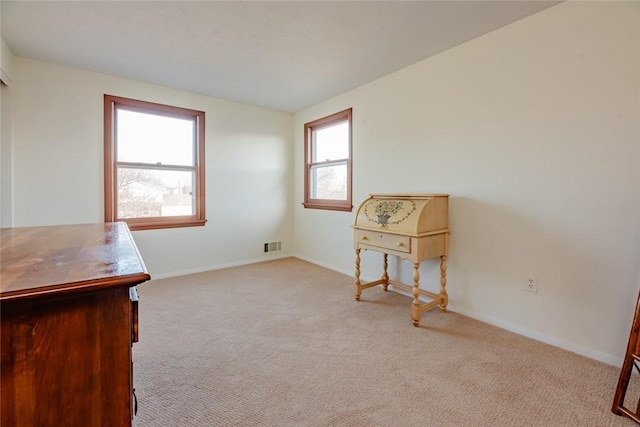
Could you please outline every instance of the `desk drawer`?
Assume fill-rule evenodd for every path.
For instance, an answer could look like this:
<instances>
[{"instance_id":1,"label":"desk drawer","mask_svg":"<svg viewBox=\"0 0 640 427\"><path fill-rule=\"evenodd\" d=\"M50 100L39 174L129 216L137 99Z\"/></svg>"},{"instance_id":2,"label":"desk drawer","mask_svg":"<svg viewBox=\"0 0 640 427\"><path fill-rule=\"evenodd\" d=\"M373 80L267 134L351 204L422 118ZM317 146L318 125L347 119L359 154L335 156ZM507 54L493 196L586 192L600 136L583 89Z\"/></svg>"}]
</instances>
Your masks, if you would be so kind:
<instances>
[{"instance_id":1,"label":"desk drawer","mask_svg":"<svg viewBox=\"0 0 640 427\"><path fill-rule=\"evenodd\" d=\"M409 236L405 236L388 233L360 230L356 230L356 247L360 244L364 244L406 253L411 253L411 239Z\"/></svg>"}]
</instances>

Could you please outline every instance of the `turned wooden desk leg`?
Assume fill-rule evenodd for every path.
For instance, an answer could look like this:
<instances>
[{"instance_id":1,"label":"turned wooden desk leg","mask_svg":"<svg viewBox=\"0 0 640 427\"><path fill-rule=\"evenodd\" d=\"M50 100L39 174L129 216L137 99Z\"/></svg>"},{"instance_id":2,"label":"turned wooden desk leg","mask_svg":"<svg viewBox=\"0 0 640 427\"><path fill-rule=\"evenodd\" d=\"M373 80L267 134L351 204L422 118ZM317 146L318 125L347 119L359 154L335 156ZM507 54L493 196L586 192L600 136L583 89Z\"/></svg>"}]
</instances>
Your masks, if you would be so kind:
<instances>
[{"instance_id":1,"label":"turned wooden desk leg","mask_svg":"<svg viewBox=\"0 0 640 427\"><path fill-rule=\"evenodd\" d=\"M359 248L355 250L356 254L355 263L355 281L354 296L356 301L359 301L362 292L362 288L361 283L359 278L360 276L360 250Z\"/></svg>"},{"instance_id":2,"label":"turned wooden desk leg","mask_svg":"<svg viewBox=\"0 0 640 427\"><path fill-rule=\"evenodd\" d=\"M446 312L446 308L448 304L448 295L446 291L446 285L447 281L446 276L446 264L447 256L443 255L441 258L441 262L440 266L441 274L440 280L441 288L440 295L442 299L439 305L442 312Z\"/></svg>"},{"instance_id":3,"label":"turned wooden desk leg","mask_svg":"<svg viewBox=\"0 0 640 427\"><path fill-rule=\"evenodd\" d=\"M420 277L419 272L420 263L414 263L414 271L413 278L414 282L413 287L413 300L411 308L411 314L413 325L418 328L421 314L420 309L419 294L420 296L419 281Z\"/></svg>"},{"instance_id":4,"label":"turned wooden desk leg","mask_svg":"<svg viewBox=\"0 0 640 427\"><path fill-rule=\"evenodd\" d=\"M383 257L383 271L382 280L385 282L382 284L384 291L388 290L389 281L388 268L388 254L384 252Z\"/></svg>"}]
</instances>

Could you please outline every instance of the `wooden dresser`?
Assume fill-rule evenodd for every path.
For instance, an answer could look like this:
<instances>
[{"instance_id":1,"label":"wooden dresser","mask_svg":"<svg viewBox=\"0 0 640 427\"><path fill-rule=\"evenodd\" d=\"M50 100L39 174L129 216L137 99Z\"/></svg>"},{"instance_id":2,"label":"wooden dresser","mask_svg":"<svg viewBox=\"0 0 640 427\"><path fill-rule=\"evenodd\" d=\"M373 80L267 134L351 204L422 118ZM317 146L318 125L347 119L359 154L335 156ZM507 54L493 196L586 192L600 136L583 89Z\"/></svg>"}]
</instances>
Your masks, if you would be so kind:
<instances>
[{"instance_id":1,"label":"wooden dresser","mask_svg":"<svg viewBox=\"0 0 640 427\"><path fill-rule=\"evenodd\" d=\"M0 424L4 427L106 427L131 426L133 422L133 398L131 346L137 339L137 300L134 286L150 278L125 222L102 224L70 225L1 229L0 274L1 348L1 405Z\"/></svg>"},{"instance_id":2,"label":"wooden dresser","mask_svg":"<svg viewBox=\"0 0 640 427\"><path fill-rule=\"evenodd\" d=\"M356 254L355 283L355 299L360 300L363 289L380 285L386 290L390 284L396 288L412 292L413 298L410 311L413 325L418 326L423 312L436 306L445 312L448 301L446 290L446 263L448 252L449 227L448 222L448 195L442 194L371 194L360 206L356 215L354 242ZM380 280L364 284L360 280L360 250L372 250L383 254L383 274ZM422 260L440 257L440 292L436 294L420 288L419 266ZM388 254L408 260L413 263L414 270L412 286L390 279L388 273ZM424 304L419 297L425 297L430 300Z\"/></svg>"}]
</instances>

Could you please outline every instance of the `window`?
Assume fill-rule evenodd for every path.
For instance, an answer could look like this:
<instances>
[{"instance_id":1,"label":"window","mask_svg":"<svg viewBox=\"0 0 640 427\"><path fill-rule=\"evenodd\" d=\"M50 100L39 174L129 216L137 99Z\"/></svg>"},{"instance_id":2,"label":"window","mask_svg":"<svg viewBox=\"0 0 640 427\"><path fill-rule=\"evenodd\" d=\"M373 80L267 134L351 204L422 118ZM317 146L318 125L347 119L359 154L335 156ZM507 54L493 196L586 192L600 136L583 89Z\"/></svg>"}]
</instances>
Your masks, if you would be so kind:
<instances>
[{"instance_id":1,"label":"window","mask_svg":"<svg viewBox=\"0 0 640 427\"><path fill-rule=\"evenodd\" d=\"M309 208L348 211L352 210L351 184L352 146L352 109L347 109L304 125L305 139L305 176L304 207Z\"/></svg>"},{"instance_id":2,"label":"window","mask_svg":"<svg viewBox=\"0 0 640 427\"><path fill-rule=\"evenodd\" d=\"M194 226L201 226L205 224L204 112L112 96L104 95L104 136L105 222L126 221L131 230Z\"/></svg>"}]
</instances>

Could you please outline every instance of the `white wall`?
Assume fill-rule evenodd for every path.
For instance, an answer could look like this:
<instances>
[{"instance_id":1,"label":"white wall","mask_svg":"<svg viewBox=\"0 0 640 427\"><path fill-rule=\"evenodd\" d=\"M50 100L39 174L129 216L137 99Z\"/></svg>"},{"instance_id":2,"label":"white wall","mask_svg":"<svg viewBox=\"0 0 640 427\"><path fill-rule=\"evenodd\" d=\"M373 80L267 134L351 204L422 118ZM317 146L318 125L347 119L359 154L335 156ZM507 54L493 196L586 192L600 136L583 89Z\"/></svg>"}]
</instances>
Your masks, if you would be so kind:
<instances>
[{"instance_id":1,"label":"white wall","mask_svg":"<svg viewBox=\"0 0 640 427\"><path fill-rule=\"evenodd\" d=\"M13 220L13 172L12 133L11 102L13 66L13 54L4 40L0 37L0 183L0 227L11 227Z\"/></svg>"},{"instance_id":2,"label":"white wall","mask_svg":"<svg viewBox=\"0 0 640 427\"><path fill-rule=\"evenodd\" d=\"M103 94L109 94L206 111L206 210L208 222L205 227L198 227L134 232L134 236L152 277L198 271L283 256L291 250L291 171L291 115L101 74L15 57L13 83L14 161L14 226L103 222ZM282 240L282 252L262 253L263 242Z\"/></svg>"},{"instance_id":3,"label":"white wall","mask_svg":"<svg viewBox=\"0 0 640 427\"><path fill-rule=\"evenodd\" d=\"M625 349L638 290L640 246L640 2L571 2L561 4L296 114L295 127L294 231L295 253L301 257L353 275L354 256L351 227L356 214L303 209L303 123L343 109L353 107L354 167L354 205L373 192L449 193L451 238L448 277L451 309L612 364L619 364ZM421 266L423 287L438 290L438 262L433 261ZM381 269L379 254L364 253L362 275L378 279ZM538 294L521 290L526 274L538 275ZM390 271L411 282L410 263L394 263Z\"/></svg>"}]
</instances>

